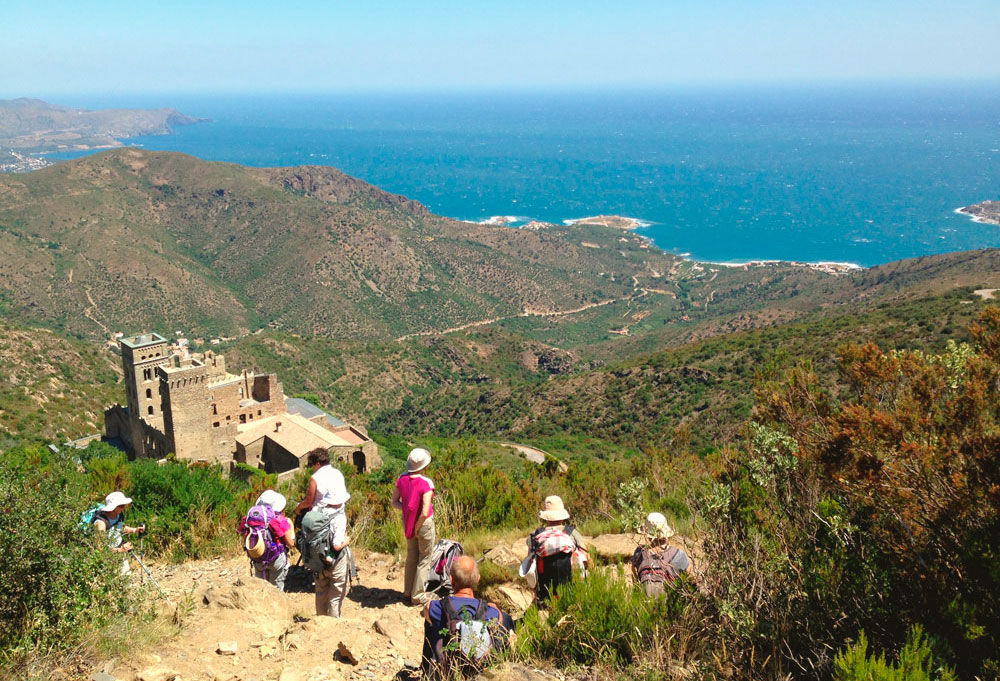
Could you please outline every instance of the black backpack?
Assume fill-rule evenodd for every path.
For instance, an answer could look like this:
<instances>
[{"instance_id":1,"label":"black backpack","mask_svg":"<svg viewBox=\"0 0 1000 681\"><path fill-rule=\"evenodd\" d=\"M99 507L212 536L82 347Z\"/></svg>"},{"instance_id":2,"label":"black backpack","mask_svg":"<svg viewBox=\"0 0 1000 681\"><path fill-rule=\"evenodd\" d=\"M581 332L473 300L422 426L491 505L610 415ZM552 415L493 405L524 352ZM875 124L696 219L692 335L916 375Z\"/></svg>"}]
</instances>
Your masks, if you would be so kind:
<instances>
[{"instance_id":1,"label":"black backpack","mask_svg":"<svg viewBox=\"0 0 1000 681\"><path fill-rule=\"evenodd\" d=\"M453 606L451 597L446 597L440 600L444 616L444 625L443 634L436 643L433 652L435 665L431 672L432 676L445 679L454 678L457 674L468 678L482 672L494 644L493 637L487 622L488 605L484 599L479 599L475 611L464 605L457 610Z\"/></svg>"},{"instance_id":2,"label":"black backpack","mask_svg":"<svg viewBox=\"0 0 1000 681\"><path fill-rule=\"evenodd\" d=\"M572 553L557 552L549 555L543 555L545 552L539 542L539 535L547 531L549 527L543 527L535 530L531 535L531 555L535 557L537 569L537 578L536 591L537 599L540 604L545 604L553 594L556 587L569 582L573 580L573 570ZM576 547L576 542L572 535L575 530L574 525L567 525L557 534L566 536Z\"/></svg>"}]
</instances>

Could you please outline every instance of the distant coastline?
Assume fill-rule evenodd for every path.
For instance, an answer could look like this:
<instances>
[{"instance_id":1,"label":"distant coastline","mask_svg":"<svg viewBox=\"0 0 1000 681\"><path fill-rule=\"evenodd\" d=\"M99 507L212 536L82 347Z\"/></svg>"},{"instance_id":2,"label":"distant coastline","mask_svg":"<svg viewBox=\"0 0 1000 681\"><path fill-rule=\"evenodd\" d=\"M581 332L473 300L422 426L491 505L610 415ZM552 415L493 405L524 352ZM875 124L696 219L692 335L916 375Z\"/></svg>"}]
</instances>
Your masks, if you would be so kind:
<instances>
[{"instance_id":1,"label":"distant coastline","mask_svg":"<svg viewBox=\"0 0 1000 681\"><path fill-rule=\"evenodd\" d=\"M0 172L27 172L52 165L53 161L41 155L74 152L88 152L121 147L124 139L153 135L170 135L178 127L198 124L209 120L185 115L174 109L74 109L51 104L37 99L22 98L10 100L0 100Z\"/></svg>"},{"instance_id":2,"label":"distant coastline","mask_svg":"<svg viewBox=\"0 0 1000 681\"><path fill-rule=\"evenodd\" d=\"M538 230L564 226L586 226L595 225L631 231L650 226L654 223L631 217L612 215L602 215L562 220L562 225L536 220L526 216L499 215L480 220L460 220L466 223L519 229ZM720 261L704 260L692 257L690 253L680 253L674 255L690 262L705 265L735 268L765 267L780 264L806 268L830 274L839 275L867 268L856 263L839 261L804 261L760 258L736 261ZM649 244L654 245L652 239L643 235L636 235Z\"/></svg>"}]
</instances>

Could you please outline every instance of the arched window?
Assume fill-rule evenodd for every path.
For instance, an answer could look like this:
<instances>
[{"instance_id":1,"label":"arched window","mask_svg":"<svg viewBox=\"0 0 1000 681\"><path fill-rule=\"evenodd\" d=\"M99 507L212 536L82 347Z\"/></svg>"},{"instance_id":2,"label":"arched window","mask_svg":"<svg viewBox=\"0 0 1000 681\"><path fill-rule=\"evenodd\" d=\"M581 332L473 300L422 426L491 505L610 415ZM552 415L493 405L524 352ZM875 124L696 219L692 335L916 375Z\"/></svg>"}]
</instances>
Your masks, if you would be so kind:
<instances>
[{"instance_id":1,"label":"arched window","mask_svg":"<svg viewBox=\"0 0 1000 681\"><path fill-rule=\"evenodd\" d=\"M151 399L152 397L152 390L149 388L147 388L146 391L146 397L147 399Z\"/></svg>"},{"instance_id":2,"label":"arched window","mask_svg":"<svg viewBox=\"0 0 1000 681\"><path fill-rule=\"evenodd\" d=\"M154 408L151 404L149 407L148 405L147 411L148 415L153 415L154 411Z\"/></svg>"}]
</instances>

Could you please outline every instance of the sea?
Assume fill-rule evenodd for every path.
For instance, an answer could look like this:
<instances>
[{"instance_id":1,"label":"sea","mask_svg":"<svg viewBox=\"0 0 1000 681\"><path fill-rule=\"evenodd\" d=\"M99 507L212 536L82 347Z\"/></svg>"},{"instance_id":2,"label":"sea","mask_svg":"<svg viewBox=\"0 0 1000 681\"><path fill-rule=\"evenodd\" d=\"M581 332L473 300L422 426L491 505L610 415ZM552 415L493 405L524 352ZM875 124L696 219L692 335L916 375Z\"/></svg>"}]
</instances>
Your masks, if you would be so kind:
<instances>
[{"instance_id":1,"label":"sea","mask_svg":"<svg viewBox=\"0 0 1000 681\"><path fill-rule=\"evenodd\" d=\"M173 135L132 138L126 144L255 166L331 165L388 191L416 199L438 214L479 223L507 215L511 229L532 220L557 223L597 215L622 215L641 222L637 231L668 252L699 260L728 263L769 259L873 265L904 258L1000 245L1000 226L977 223L954 211L961 206L1000 197L1000 82L951 84L865 85L582 91L169 95L66 97L52 100L71 107L171 107L212 122L178 128Z\"/></svg>"}]
</instances>

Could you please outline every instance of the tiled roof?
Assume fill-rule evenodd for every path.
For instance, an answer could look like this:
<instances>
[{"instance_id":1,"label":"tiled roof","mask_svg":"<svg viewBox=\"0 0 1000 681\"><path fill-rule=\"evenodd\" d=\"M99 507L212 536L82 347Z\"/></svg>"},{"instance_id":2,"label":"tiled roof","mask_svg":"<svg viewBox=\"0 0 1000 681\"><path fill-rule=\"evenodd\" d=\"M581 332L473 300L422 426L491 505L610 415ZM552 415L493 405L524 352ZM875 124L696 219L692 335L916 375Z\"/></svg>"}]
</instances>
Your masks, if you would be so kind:
<instances>
[{"instance_id":1,"label":"tiled roof","mask_svg":"<svg viewBox=\"0 0 1000 681\"><path fill-rule=\"evenodd\" d=\"M356 444L353 437L342 437L296 414L277 415L252 424L239 425L236 439L237 443L246 446L262 438L267 437L284 449L300 458L312 450L319 447L328 448L336 446L350 446ZM281 423L281 429L277 430L277 423Z\"/></svg>"}]
</instances>

